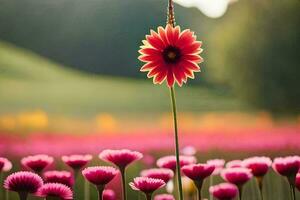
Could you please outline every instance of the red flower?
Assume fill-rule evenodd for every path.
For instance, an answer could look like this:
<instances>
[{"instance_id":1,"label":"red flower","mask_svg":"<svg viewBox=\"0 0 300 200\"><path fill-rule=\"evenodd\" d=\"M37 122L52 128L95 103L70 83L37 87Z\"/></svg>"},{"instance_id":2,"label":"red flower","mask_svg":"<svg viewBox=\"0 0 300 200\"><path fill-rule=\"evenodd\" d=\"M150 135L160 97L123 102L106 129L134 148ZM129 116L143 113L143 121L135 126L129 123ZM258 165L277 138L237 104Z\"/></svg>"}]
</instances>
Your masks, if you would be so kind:
<instances>
[{"instance_id":1,"label":"red flower","mask_svg":"<svg viewBox=\"0 0 300 200\"><path fill-rule=\"evenodd\" d=\"M94 167L89 167L83 170L82 173L83 175L88 181L97 186L105 185L109 183L118 173L118 170L113 167L105 166L96 166Z\"/></svg>"},{"instance_id":2,"label":"red flower","mask_svg":"<svg viewBox=\"0 0 300 200\"><path fill-rule=\"evenodd\" d=\"M224 169L221 173L222 178L228 182L234 184L238 186L242 186L243 185L252 178L253 175L252 174L250 169L246 168L241 168L235 167L237 168L230 168Z\"/></svg>"},{"instance_id":3,"label":"red flower","mask_svg":"<svg viewBox=\"0 0 300 200\"><path fill-rule=\"evenodd\" d=\"M44 173L44 179L46 183L60 183L68 186L71 187L74 185L74 179L72 173L71 173L67 171L48 171Z\"/></svg>"},{"instance_id":4,"label":"red flower","mask_svg":"<svg viewBox=\"0 0 300 200\"><path fill-rule=\"evenodd\" d=\"M171 179L173 178L174 174L174 172L172 170L168 169L153 168L153 169L144 170L141 172L141 176L146 177L160 179L164 181L166 183Z\"/></svg>"},{"instance_id":5,"label":"red flower","mask_svg":"<svg viewBox=\"0 0 300 200\"><path fill-rule=\"evenodd\" d=\"M209 189L209 192L216 198L219 200L232 200L236 197L238 192L238 188L234 185L229 183L221 183L221 184L213 186L212 185Z\"/></svg>"},{"instance_id":6,"label":"red flower","mask_svg":"<svg viewBox=\"0 0 300 200\"><path fill-rule=\"evenodd\" d=\"M248 168L251 169L252 174L256 177L262 177L267 173L269 169L272 164L272 160L270 158L266 157L250 157L252 158L248 158L243 161L243 166Z\"/></svg>"},{"instance_id":7,"label":"red flower","mask_svg":"<svg viewBox=\"0 0 300 200\"><path fill-rule=\"evenodd\" d=\"M75 171L80 169L84 167L92 158L92 156L87 154L88 155L76 155L66 156L62 156L62 159L64 163L65 163L73 169L75 170Z\"/></svg>"},{"instance_id":8,"label":"red flower","mask_svg":"<svg viewBox=\"0 0 300 200\"><path fill-rule=\"evenodd\" d=\"M136 177L133 182L130 182L129 184L133 190L138 190L144 192L146 194L151 194L156 190L161 188L165 186L165 182L163 180L159 179L150 178L146 177Z\"/></svg>"},{"instance_id":9,"label":"red flower","mask_svg":"<svg viewBox=\"0 0 300 200\"><path fill-rule=\"evenodd\" d=\"M164 156L157 160L157 166L161 168L166 168L170 169L174 171L176 170L176 157L174 156ZM196 158L193 156L181 156L179 157L180 163L180 167L184 167L183 166L196 163Z\"/></svg>"},{"instance_id":10,"label":"red flower","mask_svg":"<svg viewBox=\"0 0 300 200\"><path fill-rule=\"evenodd\" d=\"M31 172L21 171L12 174L8 176L4 182L4 188L8 190L13 191L24 194L37 192L38 188L42 186L43 185L43 181L41 177L36 174Z\"/></svg>"},{"instance_id":11,"label":"red flower","mask_svg":"<svg viewBox=\"0 0 300 200\"><path fill-rule=\"evenodd\" d=\"M295 177L300 168L300 157L296 156L289 156L285 157L279 157L274 159L273 164L273 169L278 173L283 176L292 177L290 176Z\"/></svg>"},{"instance_id":12,"label":"red flower","mask_svg":"<svg viewBox=\"0 0 300 200\"><path fill-rule=\"evenodd\" d=\"M54 160L53 157L47 156L49 155L40 154L39 155L29 156L22 158L21 163L25 168L30 169L37 173L41 172L42 171L48 166L53 163Z\"/></svg>"},{"instance_id":13,"label":"red flower","mask_svg":"<svg viewBox=\"0 0 300 200\"><path fill-rule=\"evenodd\" d=\"M99 155L100 160L101 159L112 163L119 167L121 169L123 169L127 167L128 165L137 160L140 160L143 156L140 152L128 150L129 149L115 150L108 150L110 149L102 151Z\"/></svg>"},{"instance_id":14,"label":"red flower","mask_svg":"<svg viewBox=\"0 0 300 200\"><path fill-rule=\"evenodd\" d=\"M37 196L42 197L55 197L62 200L72 200L73 198L73 193L71 189L67 186L63 184L59 183L47 183L40 187L37 193Z\"/></svg>"},{"instance_id":15,"label":"red flower","mask_svg":"<svg viewBox=\"0 0 300 200\"><path fill-rule=\"evenodd\" d=\"M198 41L196 41L196 37L193 32L188 29L181 31L179 26L173 27L171 25L167 25L165 28L159 26L157 32L151 30L149 35L146 36L146 40L143 40L143 45L139 51L140 55L139 60L146 63L140 70L143 71L148 72L147 77L152 78L153 76L153 82L156 84L160 84L165 80L167 80L168 87L172 87L176 81L180 86L187 81L187 78L194 78L194 72L199 72L200 70L198 64L204 60L198 55L201 53L202 49L200 48L202 43Z\"/></svg>"},{"instance_id":16,"label":"red flower","mask_svg":"<svg viewBox=\"0 0 300 200\"><path fill-rule=\"evenodd\" d=\"M182 170L185 175L194 181L201 181L201 183L204 179L212 174L215 168L215 166L210 164L190 164L192 165L187 165L182 167Z\"/></svg>"},{"instance_id":17,"label":"red flower","mask_svg":"<svg viewBox=\"0 0 300 200\"><path fill-rule=\"evenodd\" d=\"M2 172L6 172L11 170L12 166L12 163L7 159L3 157L0 157L0 173Z\"/></svg>"}]
</instances>

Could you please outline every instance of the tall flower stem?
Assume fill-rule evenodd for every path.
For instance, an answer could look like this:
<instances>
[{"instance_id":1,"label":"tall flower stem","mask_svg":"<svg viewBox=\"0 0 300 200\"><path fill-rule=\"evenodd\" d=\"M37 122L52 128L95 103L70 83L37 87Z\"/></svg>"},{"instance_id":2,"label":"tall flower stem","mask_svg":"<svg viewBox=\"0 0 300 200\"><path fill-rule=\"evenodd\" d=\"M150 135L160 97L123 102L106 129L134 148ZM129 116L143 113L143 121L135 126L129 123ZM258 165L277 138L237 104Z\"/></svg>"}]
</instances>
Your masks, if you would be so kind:
<instances>
[{"instance_id":1,"label":"tall flower stem","mask_svg":"<svg viewBox=\"0 0 300 200\"><path fill-rule=\"evenodd\" d=\"M98 200L102 200L103 198L103 192L105 187L101 185L99 186L97 186L98 198Z\"/></svg>"},{"instance_id":2,"label":"tall flower stem","mask_svg":"<svg viewBox=\"0 0 300 200\"><path fill-rule=\"evenodd\" d=\"M146 200L151 200L152 198L152 194L150 193L145 194L146 196Z\"/></svg>"},{"instance_id":3,"label":"tall flower stem","mask_svg":"<svg viewBox=\"0 0 300 200\"><path fill-rule=\"evenodd\" d=\"M209 186L212 186L213 184L213 177L215 176L211 175L209 178ZM213 197L211 193L209 195L209 200L213 200Z\"/></svg>"},{"instance_id":4,"label":"tall flower stem","mask_svg":"<svg viewBox=\"0 0 300 200\"><path fill-rule=\"evenodd\" d=\"M259 191L260 192L261 200L263 200L263 177L256 177L256 181L258 185Z\"/></svg>"},{"instance_id":5,"label":"tall flower stem","mask_svg":"<svg viewBox=\"0 0 300 200\"><path fill-rule=\"evenodd\" d=\"M126 185L126 175L125 168L120 168L122 183L122 188L123 196L123 200L127 200L127 196Z\"/></svg>"},{"instance_id":6,"label":"tall flower stem","mask_svg":"<svg viewBox=\"0 0 300 200\"><path fill-rule=\"evenodd\" d=\"M28 194L27 192L19 192L18 195L19 195L19 199L22 200L27 200Z\"/></svg>"},{"instance_id":7,"label":"tall flower stem","mask_svg":"<svg viewBox=\"0 0 300 200\"><path fill-rule=\"evenodd\" d=\"M238 185L239 196L239 200L242 200L242 196L243 186Z\"/></svg>"},{"instance_id":8,"label":"tall flower stem","mask_svg":"<svg viewBox=\"0 0 300 200\"><path fill-rule=\"evenodd\" d=\"M89 200L90 198L90 193L89 184L87 180L85 180L84 183L84 200Z\"/></svg>"},{"instance_id":9,"label":"tall flower stem","mask_svg":"<svg viewBox=\"0 0 300 200\"><path fill-rule=\"evenodd\" d=\"M194 183L196 186L197 190L198 200L201 200L202 199L201 195L202 185L203 185L203 181L194 181Z\"/></svg>"},{"instance_id":10,"label":"tall flower stem","mask_svg":"<svg viewBox=\"0 0 300 200\"><path fill-rule=\"evenodd\" d=\"M290 188L291 192L292 200L296 200L295 186L292 184L290 184Z\"/></svg>"},{"instance_id":11,"label":"tall flower stem","mask_svg":"<svg viewBox=\"0 0 300 200\"><path fill-rule=\"evenodd\" d=\"M174 127L175 141L175 147L176 163L177 179L179 195L179 200L183 200L183 194L181 177L181 173L179 155L179 145L178 132L177 115L176 103L175 92L174 87L171 87L170 90L171 102L172 106L173 118Z\"/></svg>"}]
</instances>

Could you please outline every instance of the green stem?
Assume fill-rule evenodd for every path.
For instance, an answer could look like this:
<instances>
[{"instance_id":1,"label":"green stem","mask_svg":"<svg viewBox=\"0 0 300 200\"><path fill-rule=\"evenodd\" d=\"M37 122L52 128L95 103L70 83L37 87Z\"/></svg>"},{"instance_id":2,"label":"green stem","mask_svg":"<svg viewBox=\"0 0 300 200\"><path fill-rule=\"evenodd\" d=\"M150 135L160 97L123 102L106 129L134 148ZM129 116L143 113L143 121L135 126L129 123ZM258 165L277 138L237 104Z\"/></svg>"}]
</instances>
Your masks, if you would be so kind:
<instances>
[{"instance_id":1,"label":"green stem","mask_svg":"<svg viewBox=\"0 0 300 200\"><path fill-rule=\"evenodd\" d=\"M90 199L90 195L89 184L87 180L84 180L84 200L89 200Z\"/></svg>"},{"instance_id":2,"label":"green stem","mask_svg":"<svg viewBox=\"0 0 300 200\"><path fill-rule=\"evenodd\" d=\"M146 193L145 196L146 196L146 200L151 200L152 198L152 193Z\"/></svg>"},{"instance_id":3,"label":"green stem","mask_svg":"<svg viewBox=\"0 0 300 200\"><path fill-rule=\"evenodd\" d=\"M261 177L256 177L256 179L258 186L261 198L261 200L263 200L263 176Z\"/></svg>"},{"instance_id":4,"label":"green stem","mask_svg":"<svg viewBox=\"0 0 300 200\"><path fill-rule=\"evenodd\" d=\"M239 200L242 200L242 196L243 186L239 186L238 184L239 197Z\"/></svg>"},{"instance_id":5,"label":"green stem","mask_svg":"<svg viewBox=\"0 0 300 200\"><path fill-rule=\"evenodd\" d=\"M194 183L196 186L197 190L198 200L201 200L202 199L201 194L201 193L203 182L202 180L198 181L194 181Z\"/></svg>"},{"instance_id":6,"label":"green stem","mask_svg":"<svg viewBox=\"0 0 300 200\"><path fill-rule=\"evenodd\" d=\"M98 200L102 200L103 198L103 192L105 187L102 185L98 186L97 185L98 199Z\"/></svg>"},{"instance_id":7,"label":"green stem","mask_svg":"<svg viewBox=\"0 0 300 200\"><path fill-rule=\"evenodd\" d=\"M213 179L214 175L211 175L209 178L209 186L211 187L213 184ZM211 193L209 195L209 200L213 200L213 197Z\"/></svg>"},{"instance_id":8,"label":"green stem","mask_svg":"<svg viewBox=\"0 0 300 200\"><path fill-rule=\"evenodd\" d=\"M28 194L27 192L19 192L18 195L19 195L19 199L22 200L27 200Z\"/></svg>"},{"instance_id":9,"label":"green stem","mask_svg":"<svg viewBox=\"0 0 300 200\"><path fill-rule=\"evenodd\" d=\"M291 193L292 199L292 200L296 200L296 197L295 188L293 184L290 184Z\"/></svg>"},{"instance_id":10,"label":"green stem","mask_svg":"<svg viewBox=\"0 0 300 200\"><path fill-rule=\"evenodd\" d=\"M123 200L127 200L127 196L126 185L126 173L125 168L120 168L122 183L122 188L123 196Z\"/></svg>"},{"instance_id":11,"label":"green stem","mask_svg":"<svg viewBox=\"0 0 300 200\"><path fill-rule=\"evenodd\" d=\"M170 90L171 101L172 107L173 116L174 124L175 142L175 146L176 164L177 177L179 196L179 200L183 200L183 193L182 189L181 172L180 166L179 151L179 144L178 133L177 116L176 102L175 93L174 87L171 87Z\"/></svg>"}]
</instances>

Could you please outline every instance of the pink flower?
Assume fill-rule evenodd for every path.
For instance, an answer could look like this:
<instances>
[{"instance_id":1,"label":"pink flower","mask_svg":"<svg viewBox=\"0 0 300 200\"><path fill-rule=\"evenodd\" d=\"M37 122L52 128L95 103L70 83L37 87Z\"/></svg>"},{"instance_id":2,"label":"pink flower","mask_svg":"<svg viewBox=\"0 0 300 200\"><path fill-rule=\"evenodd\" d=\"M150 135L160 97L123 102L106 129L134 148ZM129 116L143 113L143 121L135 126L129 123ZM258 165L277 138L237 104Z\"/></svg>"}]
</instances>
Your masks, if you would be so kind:
<instances>
[{"instance_id":1,"label":"pink flower","mask_svg":"<svg viewBox=\"0 0 300 200\"><path fill-rule=\"evenodd\" d=\"M184 147L181 151L182 154L186 156L194 156L195 155L197 151L195 147L191 146L188 146Z\"/></svg>"},{"instance_id":2,"label":"pink flower","mask_svg":"<svg viewBox=\"0 0 300 200\"><path fill-rule=\"evenodd\" d=\"M80 170L82 168L86 165L88 164L88 162L92 160L92 156L88 154L86 155L74 155L66 156L62 156L62 161L68 165L69 166L76 171L76 170Z\"/></svg>"},{"instance_id":3,"label":"pink flower","mask_svg":"<svg viewBox=\"0 0 300 200\"><path fill-rule=\"evenodd\" d=\"M272 164L272 160L270 158L266 157L251 157L246 159L242 162L243 166L250 169L252 173L255 177L262 177L267 173L269 169Z\"/></svg>"},{"instance_id":4,"label":"pink flower","mask_svg":"<svg viewBox=\"0 0 300 200\"><path fill-rule=\"evenodd\" d=\"M213 186L212 186L209 188L209 192L216 198L219 200L232 200L236 197L238 193L238 189L235 185L228 183L221 183L221 184Z\"/></svg>"},{"instance_id":5,"label":"pink flower","mask_svg":"<svg viewBox=\"0 0 300 200\"><path fill-rule=\"evenodd\" d=\"M6 172L10 171L12 167L12 163L7 159L3 157L0 157L0 173L2 172Z\"/></svg>"},{"instance_id":6,"label":"pink flower","mask_svg":"<svg viewBox=\"0 0 300 200\"><path fill-rule=\"evenodd\" d=\"M222 170L221 175L222 178L228 182L234 184L238 186L242 186L243 185L252 178L253 175L252 174L250 169L246 168L229 168Z\"/></svg>"},{"instance_id":7,"label":"pink flower","mask_svg":"<svg viewBox=\"0 0 300 200\"><path fill-rule=\"evenodd\" d=\"M213 173L211 174L216 175L220 174L220 173L223 169L225 164L225 160L221 159L211 159L213 160L208 160L207 163L208 164L214 165L215 167L215 169Z\"/></svg>"},{"instance_id":8,"label":"pink flower","mask_svg":"<svg viewBox=\"0 0 300 200\"><path fill-rule=\"evenodd\" d=\"M172 87L176 81L180 86L187 81L187 78L194 78L194 72L199 72L200 70L198 64L204 60L198 55L201 53L202 49L200 48L202 43L196 40L196 35L188 29L181 31L179 26L173 27L171 25L167 25L165 28L161 27L158 27L157 34L155 31L151 30L149 35L146 36L146 40L143 40L143 45L139 51L140 55L139 60L146 63L141 69L141 71L148 72L148 77L151 78L153 77L153 82L156 84L161 84L165 79L169 87Z\"/></svg>"},{"instance_id":9,"label":"pink flower","mask_svg":"<svg viewBox=\"0 0 300 200\"><path fill-rule=\"evenodd\" d=\"M198 181L202 182L204 179L212 174L215 168L215 166L210 164L190 164L192 165L187 165L182 167L182 170L185 175L194 181Z\"/></svg>"},{"instance_id":10,"label":"pink flower","mask_svg":"<svg viewBox=\"0 0 300 200\"><path fill-rule=\"evenodd\" d=\"M82 172L83 175L88 181L97 186L109 184L108 183L118 174L118 170L113 167L105 166L94 166L96 167L91 167L85 168Z\"/></svg>"},{"instance_id":11,"label":"pink flower","mask_svg":"<svg viewBox=\"0 0 300 200\"><path fill-rule=\"evenodd\" d=\"M165 186L166 183L162 180L161 179L157 179L145 177L136 177L133 182L130 182L129 184L133 190L136 190L141 191L146 194L151 194L156 190L161 188Z\"/></svg>"},{"instance_id":12,"label":"pink flower","mask_svg":"<svg viewBox=\"0 0 300 200\"><path fill-rule=\"evenodd\" d=\"M71 187L74 185L74 179L72 173L71 173L67 171L48 171L43 174L44 178L44 181L47 183L60 183L68 186Z\"/></svg>"},{"instance_id":13,"label":"pink flower","mask_svg":"<svg viewBox=\"0 0 300 200\"><path fill-rule=\"evenodd\" d=\"M117 200L117 199L116 195L114 191L110 189L105 189L103 192L103 200Z\"/></svg>"},{"instance_id":14,"label":"pink flower","mask_svg":"<svg viewBox=\"0 0 300 200\"><path fill-rule=\"evenodd\" d=\"M146 177L160 179L164 181L166 183L171 179L173 178L174 174L174 172L173 171L169 169L154 168L152 169L144 170L141 172L141 176Z\"/></svg>"},{"instance_id":15,"label":"pink flower","mask_svg":"<svg viewBox=\"0 0 300 200\"><path fill-rule=\"evenodd\" d=\"M12 174L8 176L4 182L4 188L8 190L17 192L21 195L24 195L26 200L26 197L28 193L33 193L37 192L38 188L39 188L43 185L43 181L41 177L34 173L25 171L21 171Z\"/></svg>"},{"instance_id":16,"label":"pink flower","mask_svg":"<svg viewBox=\"0 0 300 200\"><path fill-rule=\"evenodd\" d=\"M161 157L161 158L157 160L157 166L161 168L166 168L170 169L174 171L176 170L176 157L174 156L164 156L166 157ZM184 167L183 166L196 163L196 158L193 156L185 156L181 155L179 159L180 160L179 165L180 163L180 167Z\"/></svg>"},{"instance_id":17,"label":"pink flower","mask_svg":"<svg viewBox=\"0 0 300 200\"><path fill-rule=\"evenodd\" d=\"M298 174L297 172L296 179L296 186L299 191L300 191L300 171Z\"/></svg>"},{"instance_id":18,"label":"pink flower","mask_svg":"<svg viewBox=\"0 0 300 200\"><path fill-rule=\"evenodd\" d=\"M300 165L300 158L297 156L288 156L286 157L279 157L274 159L273 164L272 166L274 170L278 173L283 176L291 177L295 177L298 171L299 171Z\"/></svg>"},{"instance_id":19,"label":"pink flower","mask_svg":"<svg viewBox=\"0 0 300 200\"><path fill-rule=\"evenodd\" d=\"M128 165L135 161L140 160L143 156L140 152L128 150L129 149L123 149L121 150L105 150L100 153L99 156L100 159L113 163L121 169L125 169Z\"/></svg>"},{"instance_id":20,"label":"pink flower","mask_svg":"<svg viewBox=\"0 0 300 200\"><path fill-rule=\"evenodd\" d=\"M154 200L175 200L174 196L169 194L158 194L160 195L156 195L154 198Z\"/></svg>"},{"instance_id":21,"label":"pink flower","mask_svg":"<svg viewBox=\"0 0 300 200\"><path fill-rule=\"evenodd\" d=\"M233 160L226 163L226 168L238 168L243 167L243 163L242 165L243 161L241 160Z\"/></svg>"},{"instance_id":22,"label":"pink flower","mask_svg":"<svg viewBox=\"0 0 300 200\"><path fill-rule=\"evenodd\" d=\"M22 166L23 166L28 169L30 169L37 173L39 173L43 171L46 167L53 163L54 160L53 157L47 156L49 155L40 154L39 155L29 156L22 158L21 161Z\"/></svg>"},{"instance_id":23,"label":"pink flower","mask_svg":"<svg viewBox=\"0 0 300 200\"><path fill-rule=\"evenodd\" d=\"M37 196L46 198L49 197L54 197L58 198L62 200L72 200L73 198L73 193L71 189L67 186L63 184L59 183L47 183L40 187L37 193Z\"/></svg>"}]
</instances>

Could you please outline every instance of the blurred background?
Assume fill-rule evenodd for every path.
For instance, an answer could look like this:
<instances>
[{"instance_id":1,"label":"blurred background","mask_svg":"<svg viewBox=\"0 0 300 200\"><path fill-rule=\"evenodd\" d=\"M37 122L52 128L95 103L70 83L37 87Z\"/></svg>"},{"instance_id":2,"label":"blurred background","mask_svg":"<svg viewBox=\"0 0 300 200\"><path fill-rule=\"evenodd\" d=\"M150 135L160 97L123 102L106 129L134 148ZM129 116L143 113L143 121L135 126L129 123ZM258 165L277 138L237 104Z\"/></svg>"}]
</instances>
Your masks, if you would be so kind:
<instances>
[{"instance_id":1,"label":"blurred background","mask_svg":"<svg viewBox=\"0 0 300 200\"><path fill-rule=\"evenodd\" d=\"M147 152L155 158L172 152L173 143L169 93L167 86L152 85L152 80L146 80L146 74L138 72L142 64L137 60L139 47L146 34L152 29L165 24L167 1L157 0L32 0L0 0L0 154L4 156L13 156L17 158L28 154L45 153L58 156L74 153L89 153L96 154L105 148L129 148ZM203 43L205 61L202 65L202 72L196 74L196 78L177 90L181 146L192 146L204 154L197 154L200 161L222 156L227 159L240 158L256 154L274 156L300 153L300 69L299 65L300 39L300 5L298 0L175 0L175 7L177 24L184 28L191 28ZM272 199L284 199L278 193ZM270 191L281 190L274 186Z\"/></svg>"}]
</instances>

